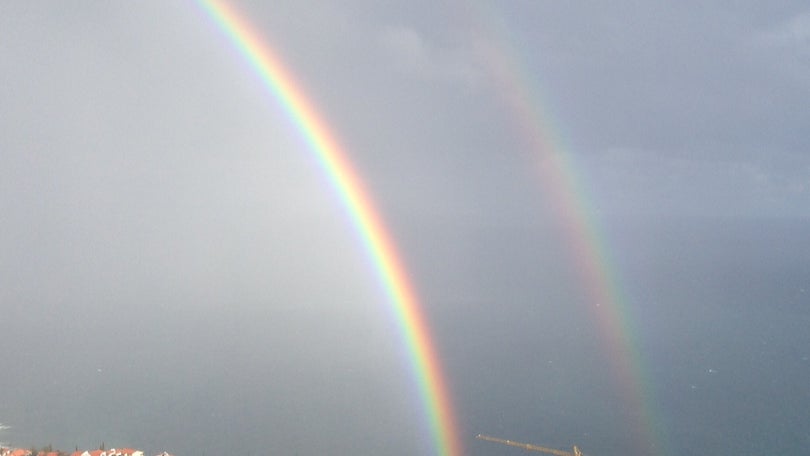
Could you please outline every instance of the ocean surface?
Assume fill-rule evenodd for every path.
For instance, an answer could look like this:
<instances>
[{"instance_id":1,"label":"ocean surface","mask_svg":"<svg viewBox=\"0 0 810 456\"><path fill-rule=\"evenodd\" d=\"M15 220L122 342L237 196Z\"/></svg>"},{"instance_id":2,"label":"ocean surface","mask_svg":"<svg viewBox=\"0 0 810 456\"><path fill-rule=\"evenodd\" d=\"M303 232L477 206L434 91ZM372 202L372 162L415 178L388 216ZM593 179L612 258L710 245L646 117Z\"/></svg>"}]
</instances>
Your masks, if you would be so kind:
<instances>
[{"instance_id":1,"label":"ocean surface","mask_svg":"<svg viewBox=\"0 0 810 456\"><path fill-rule=\"evenodd\" d=\"M612 260L610 268L619 283L624 309L616 312L630 331L638 353L629 355L609 346L588 317L587 303L575 292L580 283L567 281L576 274L555 277L556 271L538 272L540 251L516 248L503 257L519 264L524 278L498 276L493 266L489 276L495 282L514 281L497 293L507 298L487 297L491 305L472 306L471 328L466 333L476 336L456 339L457 349L472 348L468 356L455 353L450 358L454 377L460 382L465 424L471 433L479 432L539 445L570 449L573 443L591 455L730 455L801 454L810 444L810 389L806 387L810 372L810 224L807 220L731 218L670 218L653 219L615 218L605 222L602 240ZM640 390L634 391L644 405L647 430L626 427L636 412L626 408L626 399L612 374L615 359L630 356ZM498 448L490 442L475 442L468 447L474 455L527 454L518 449ZM509 297L509 288L528 288L533 281L537 285L532 292ZM498 248L497 239L481 239L480 244ZM639 439L652 445L646 452L636 443ZM510 239L522 238L517 232Z\"/></svg>"},{"instance_id":2,"label":"ocean surface","mask_svg":"<svg viewBox=\"0 0 810 456\"><path fill-rule=\"evenodd\" d=\"M593 312L578 266L559 228L541 222L512 225L476 220L438 220L431 224L397 223L399 244L426 309L456 407L461 435L468 455L520 455L528 452L473 438L479 433L565 450L576 444L589 456L804 454L810 443L810 220L771 218L614 218L604 220L598 238L609 259L603 263L615 279L617 302L610 303L634 347L632 353L609 343ZM341 308L262 303L273 294L262 288L239 292L242 282L232 277L223 290L192 295L201 307L174 306L173 299L192 299L164 284L161 292L128 283L95 288L93 293L38 294L17 288L3 293L0 421L13 427L0 432L0 440L23 447L51 445L62 449L133 446L154 453L166 450L178 455L351 454L425 454L431 448L419 401L395 325L382 311L365 310L343 321ZM633 367L630 386L621 384L614 372L624 362Z\"/></svg>"}]
</instances>

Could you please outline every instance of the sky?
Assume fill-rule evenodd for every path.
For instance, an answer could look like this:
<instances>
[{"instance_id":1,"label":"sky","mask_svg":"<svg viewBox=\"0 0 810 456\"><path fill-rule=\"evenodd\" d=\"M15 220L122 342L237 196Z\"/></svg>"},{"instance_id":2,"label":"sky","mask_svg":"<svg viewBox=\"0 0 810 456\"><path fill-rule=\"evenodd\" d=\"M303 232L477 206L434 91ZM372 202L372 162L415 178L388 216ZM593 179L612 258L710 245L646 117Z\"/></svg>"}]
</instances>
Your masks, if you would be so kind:
<instances>
[{"instance_id":1,"label":"sky","mask_svg":"<svg viewBox=\"0 0 810 456\"><path fill-rule=\"evenodd\" d=\"M627 399L611 376L597 384L581 378L639 351L639 384L649 385L640 398L662 422L652 440L679 450L659 454L698 454L698 449L677 443L712 438L683 424L702 401L680 401L676 391L701 389L686 373L696 358L685 355L699 340L718 351L697 369L714 374L723 349L746 347L768 359L798 363L783 372L806 373L807 353L796 348L802 330L760 334L770 349L731 342L766 318L773 330L807 321L805 290L810 286L801 226L810 214L810 149L806 111L810 98L810 10L804 2L673 3L520 1L504 2L350 2L232 2L292 74L345 151L387 226L421 300L459 415L460 431L469 454L503 454L472 439L481 431L565 448L583 439L595 454L618 454L633 444L604 424ZM199 4L191 1L81 2L6 2L0 6L0 338L0 423L0 440L23 446L94 447L101 443L186 454L241 448L249 454L430 454L425 419L395 317L358 232L313 152L282 106ZM585 306L551 304L586 301L566 211L578 213L599 241L613 257L594 255L627 290L628 346L610 353ZM782 416L784 440L808 441L790 425L808 414L788 408ZM783 298L771 314L746 299L775 291ZM782 377L768 377L749 389L763 394ZM692 317L666 306L688 301ZM555 369L521 370L528 359ZM710 331L716 322L738 321L725 331ZM550 155L565 158L560 169L548 164ZM774 365L753 363L754 372L772 371ZM705 274L722 267L740 274ZM565 174L567 187L549 178ZM587 426L576 419L588 409Z\"/></svg>"}]
</instances>

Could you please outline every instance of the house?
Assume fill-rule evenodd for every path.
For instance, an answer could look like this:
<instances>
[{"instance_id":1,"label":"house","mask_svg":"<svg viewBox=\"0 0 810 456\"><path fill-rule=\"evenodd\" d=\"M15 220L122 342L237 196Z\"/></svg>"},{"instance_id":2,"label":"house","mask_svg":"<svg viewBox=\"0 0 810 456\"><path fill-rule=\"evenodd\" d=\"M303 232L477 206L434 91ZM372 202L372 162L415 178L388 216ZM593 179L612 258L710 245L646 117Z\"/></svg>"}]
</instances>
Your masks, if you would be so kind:
<instances>
[{"instance_id":1,"label":"house","mask_svg":"<svg viewBox=\"0 0 810 456\"><path fill-rule=\"evenodd\" d=\"M31 456L32 452L28 449L12 448L1 447L0 450L0 456Z\"/></svg>"},{"instance_id":2,"label":"house","mask_svg":"<svg viewBox=\"0 0 810 456\"><path fill-rule=\"evenodd\" d=\"M108 450L89 450L72 452L70 456L144 456L143 451L130 448L124 448L118 449L112 448ZM43 455L46 456L52 456L50 455ZM42 454L37 456L43 456Z\"/></svg>"},{"instance_id":3,"label":"house","mask_svg":"<svg viewBox=\"0 0 810 456\"><path fill-rule=\"evenodd\" d=\"M128 448L122 448L117 450L116 449L112 449L107 452L107 456L144 456L143 452L139 450Z\"/></svg>"}]
</instances>

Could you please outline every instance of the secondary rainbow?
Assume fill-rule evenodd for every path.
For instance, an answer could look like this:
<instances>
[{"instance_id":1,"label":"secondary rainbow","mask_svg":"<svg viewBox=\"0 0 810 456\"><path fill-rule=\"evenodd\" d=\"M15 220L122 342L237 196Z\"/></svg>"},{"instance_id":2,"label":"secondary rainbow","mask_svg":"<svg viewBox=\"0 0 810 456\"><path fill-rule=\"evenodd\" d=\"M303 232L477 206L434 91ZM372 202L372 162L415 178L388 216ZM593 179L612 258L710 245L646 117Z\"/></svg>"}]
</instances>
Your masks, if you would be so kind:
<instances>
[{"instance_id":1,"label":"secondary rainbow","mask_svg":"<svg viewBox=\"0 0 810 456\"><path fill-rule=\"evenodd\" d=\"M374 264L388 294L410 356L410 360L432 436L435 454L445 456L462 455L462 448L457 432L454 412L445 379L415 292L389 234L361 181L351 165L347 156L321 117L295 81L294 77L259 34L232 8L219 0L201 0L200 4L259 75L266 88L282 106L319 160L357 229Z\"/></svg>"},{"instance_id":2,"label":"secondary rainbow","mask_svg":"<svg viewBox=\"0 0 810 456\"><path fill-rule=\"evenodd\" d=\"M614 267L598 221L593 217L587 194L576 172L577 166L559 134L560 129L548 115L548 105L539 89L536 75L522 66L517 41L511 37L510 28L499 13L482 2L474 2L470 18L477 31L491 40L480 44L479 50L491 78L511 113L520 134L536 154L536 165L542 187L572 250L586 292L592 315L600 329L613 365L616 384L622 389L624 401L633 412L628 428L636 437L636 451L640 454L667 454L669 447L656 405L651 382L647 380L635 335L632 315L626 304L618 274Z\"/></svg>"}]
</instances>

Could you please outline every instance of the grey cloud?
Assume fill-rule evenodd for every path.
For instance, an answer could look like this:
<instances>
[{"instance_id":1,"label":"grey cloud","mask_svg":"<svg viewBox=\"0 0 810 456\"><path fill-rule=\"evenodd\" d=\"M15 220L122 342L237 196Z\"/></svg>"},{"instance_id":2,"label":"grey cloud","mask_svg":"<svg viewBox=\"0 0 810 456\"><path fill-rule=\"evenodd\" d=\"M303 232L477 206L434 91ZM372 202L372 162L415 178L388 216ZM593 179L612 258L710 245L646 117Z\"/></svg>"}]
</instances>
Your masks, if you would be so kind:
<instances>
[{"instance_id":1,"label":"grey cloud","mask_svg":"<svg viewBox=\"0 0 810 456\"><path fill-rule=\"evenodd\" d=\"M686 157L677 155L665 157L643 150L612 149L603 153L582 159L586 186L604 212L655 213L662 215L673 212L704 216L713 214L740 215L757 209L768 215L785 216L810 203L809 179L810 169L800 155L790 160L770 161L753 157L733 159L724 154L714 158L708 150L704 156Z\"/></svg>"},{"instance_id":2,"label":"grey cloud","mask_svg":"<svg viewBox=\"0 0 810 456\"><path fill-rule=\"evenodd\" d=\"M461 84L465 87L471 87L481 84L482 72L473 58L474 54L471 50L455 49L440 49L426 41L424 37L415 30L404 26L392 26L383 30L381 40L383 45L389 52L392 65L417 77L429 80L433 79L449 83Z\"/></svg>"},{"instance_id":3,"label":"grey cloud","mask_svg":"<svg viewBox=\"0 0 810 456\"><path fill-rule=\"evenodd\" d=\"M767 55L768 70L784 78L786 83L799 87L805 91L810 90L807 81L806 75L810 68L810 12L803 12L795 15L768 29L756 33L751 40L752 49Z\"/></svg>"}]
</instances>

